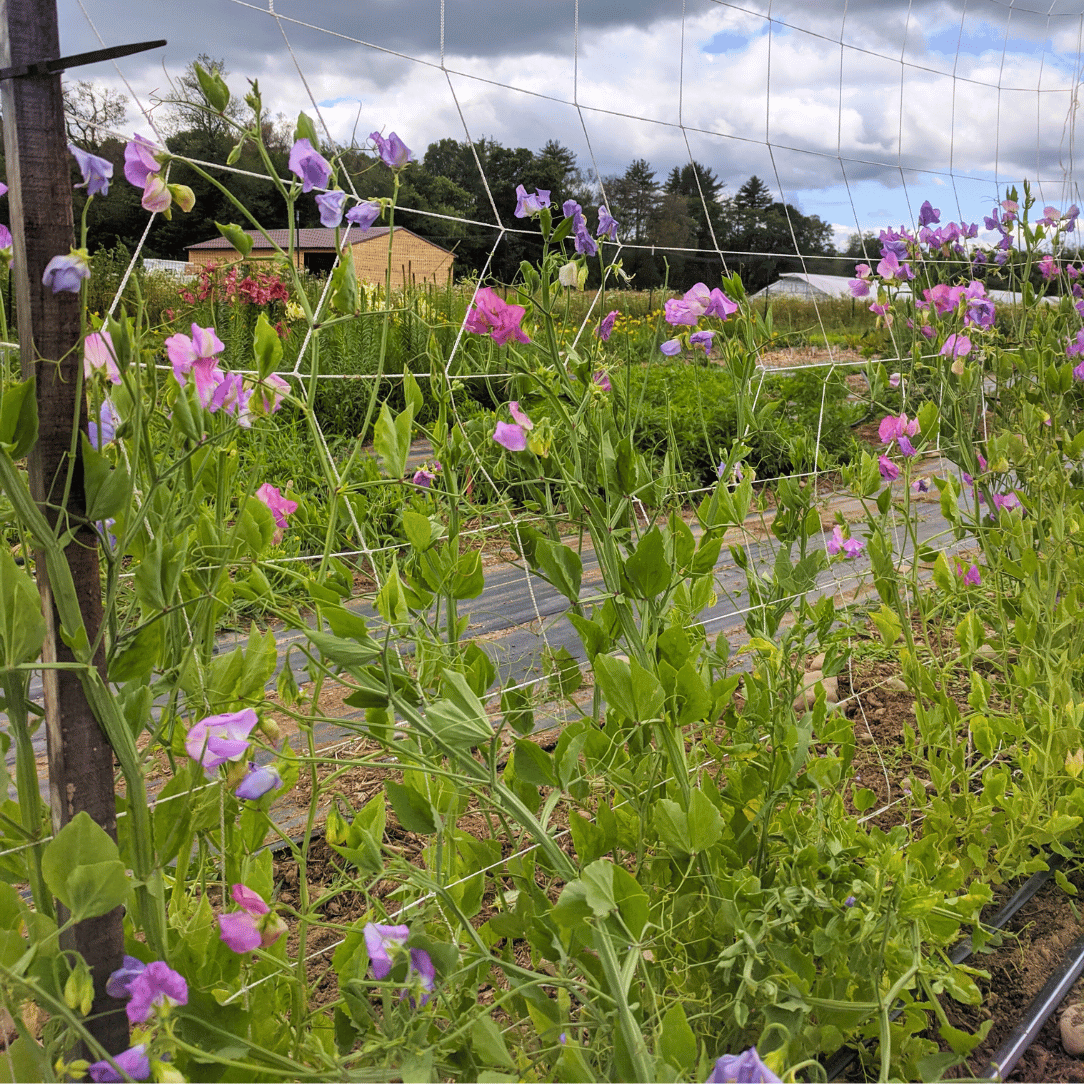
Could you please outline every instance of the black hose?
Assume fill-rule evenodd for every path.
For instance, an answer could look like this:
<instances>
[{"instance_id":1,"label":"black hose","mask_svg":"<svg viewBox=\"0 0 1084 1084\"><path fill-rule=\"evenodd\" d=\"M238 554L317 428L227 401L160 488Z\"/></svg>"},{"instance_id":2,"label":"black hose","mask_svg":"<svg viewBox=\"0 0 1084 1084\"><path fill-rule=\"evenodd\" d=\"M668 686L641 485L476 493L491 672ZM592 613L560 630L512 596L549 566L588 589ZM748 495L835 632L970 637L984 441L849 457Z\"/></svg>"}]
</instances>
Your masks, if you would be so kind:
<instances>
[{"instance_id":1,"label":"black hose","mask_svg":"<svg viewBox=\"0 0 1084 1084\"><path fill-rule=\"evenodd\" d=\"M1062 855L1055 854L1049 857L1047 867L1033 875L1025 883L997 913L987 928L994 930L1000 930L1025 903L1029 901L1063 863ZM825 1068L827 1081L837 1080L858 1057L859 1051L853 1047L842 1047L834 1056ZM966 936L950 950L949 958L953 964L958 964L970 956L973 950L971 936ZM896 1009L890 1019L895 1019L902 1010Z\"/></svg>"}]
</instances>

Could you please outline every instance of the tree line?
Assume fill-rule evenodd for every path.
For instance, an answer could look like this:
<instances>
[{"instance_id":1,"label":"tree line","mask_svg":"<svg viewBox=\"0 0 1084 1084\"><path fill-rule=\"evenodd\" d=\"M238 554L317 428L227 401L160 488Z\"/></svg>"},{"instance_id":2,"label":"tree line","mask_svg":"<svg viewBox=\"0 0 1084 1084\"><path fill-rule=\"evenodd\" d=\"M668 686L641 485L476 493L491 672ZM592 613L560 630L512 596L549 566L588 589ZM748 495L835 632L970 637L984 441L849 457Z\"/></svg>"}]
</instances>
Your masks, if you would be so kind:
<instances>
[{"instance_id":1,"label":"tree line","mask_svg":"<svg viewBox=\"0 0 1084 1084\"><path fill-rule=\"evenodd\" d=\"M636 288L670 287L681 291L697 281L715 280L723 270L740 272L748 290L755 291L789 269L847 273L836 257L830 224L779 200L761 179L753 175L730 196L714 170L696 161L675 167L662 179L646 159L635 159L622 174L603 177L601 186L588 179L571 150L553 139L536 151L484 137L473 142L446 138L430 144L401 175L396 223L455 253L456 275L485 274L510 282L522 261L538 259L541 242L511 216L517 185L549 191L556 206L572 198L591 211L604 202L621 225L622 266ZM123 181L124 142L113 134L126 118L128 103L123 95L83 81L67 85L65 95L71 141L114 163L114 184L107 199L95 199L88 210L89 250L134 250L147 227L139 190ZM226 119L189 103L201 100L191 64L157 115L170 152L204 163L226 163L237 135ZM237 210L217 188L185 163L174 162L168 180L191 186L197 198L193 212L155 219L142 250L147 257L185 259L188 246L218 236L214 222L240 221ZM267 172L254 147L245 145L230 170L205 164L264 225L285 227L282 202L262 176ZM338 153L363 198L392 195L392 173L362 146L323 148ZM294 126L282 115L265 120L263 134L274 168L285 177ZM314 201L298 202L298 226L320 225ZM235 96L226 116L241 121L247 107ZM201 55L200 64L226 75L220 61ZM498 215L508 230L494 250ZM78 222L85 196L77 189L75 211ZM616 259L617 246L605 245L604 256Z\"/></svg>"}]
</instances>

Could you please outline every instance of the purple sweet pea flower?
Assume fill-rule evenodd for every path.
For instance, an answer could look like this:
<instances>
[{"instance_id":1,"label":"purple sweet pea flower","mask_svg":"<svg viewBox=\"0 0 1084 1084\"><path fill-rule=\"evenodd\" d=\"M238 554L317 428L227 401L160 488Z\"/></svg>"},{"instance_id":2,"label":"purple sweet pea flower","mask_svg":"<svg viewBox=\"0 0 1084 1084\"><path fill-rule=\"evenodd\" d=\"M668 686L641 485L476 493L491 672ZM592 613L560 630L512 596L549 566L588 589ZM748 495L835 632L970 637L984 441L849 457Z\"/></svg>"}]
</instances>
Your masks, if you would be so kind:
<instances>
[{"instance_id":1,"label":"purple sweet pea flower","mask_svg":"<svg viewBox=\"0 0 1084 1084\"><path fill-rule=\"evenodd\" d=\"M410 997L411 1005L415 1007L421 1007L427 1004L435 987L436 969L427 950L411 948L409 952L410 963L407 974L408 989L404 993L403 997L412 990L420 992L421 995L416 1004L412 993Z\"/></svg>"},{"instance_id":2,"label":"purple sweet pea flower","mask_svg":"<svg viewBox=\"0 0 1084 1084\"><path fill-rule=\"evenodd\" d=\"M321 224L326 228L336 228L341 224L343 215L343 205L347 194L339 189L327 192L317 194L315 200L319 210Z\"/></svg>"},{"instance_id":3,"label":"purple sweet pea flower","mask_svg":"<svg viewBox=\"0 0 1084 1084\"><path fill-rule=\"evenodd\" d=\"M132 1025L145 1023L152 1015L156 1006L167 1011L174 1005L186 1005L188 1000L187 984L184 978L161 961L156 961L149 964L128 986L129 1002L126 1009L129 1021Z\"/></svg>"},{"instance_id":4,"label":"purple sweet pea flower","mask_svg":"<svg viewBox=\"0 0 1084 1084\"><path fill-rule=\"evenodd\" d=\"M117 1069L107 1060L101 1060L89 1065L87 1072L91 1080L99 1084L118 1082L129 1078L135 1081L148 1081L151 1074L150 1064L145 1044L140 1043L112 1057ZM121 1076L118 1069L126 1075Z\"/></svg>"},{"instance_id":5,"label":"purple sweet pea flower","mask_svg":"<svg viewBox=\"0 0 1084 1084\"><path fill-rule=\"evenodd\" d=\"M578 254L592 257L598 254L598 244L591 236L584 217L581 213L574 220L573 230L574 248Z\"/></svg>"},{"instance_id":6,"label":"purple sweet pea flower","mask_svg":"<svg viewBox=\"0 0 1084 1084\"><path fill-rule=\"evenodd\" d=\"M969 567L965 568L962 562L957 559L955 567L956 574L965 586L977 586L981 584L981 576L979 568L972 562Z\"/></svg>"},{"instance_id":7,"label":"purple sweet pea flower","mask_svg":"<svg viewBox=\"0 0 1084 1084\"><path fill-rule=\"evenodd\" d=\"M919 223L920 227L926 227L932 224L937 224L940 219L940 209L934 209L928 199L921 206L919 217Z\"/></svg>"},{"instance_id":8,"label":"purple sweet pea flower","mask_svg":"<svg viewBox=\"0 0 1084 1084\"><path fill-rule=\"evenodd\" d=\"M674 356L680 353L682 349L681 339L675 338L666 341L660 345L660 351L667 356Z\"/></svg>"},{"instance_id":9,"label":"purple sweet pea flower","mask_svg":"<svg viewBox=\"0 0 1084 1084\"><path fill-rule=\"evenodd\" d=\"M104 445L110 443L115 439L117 427L121 424L121 420L111 400L105 399L101 405L99 412L99 422L88 421L88 437L91 445L95 450L100 451Z\"/></svg>"},{"instance_id":10,"label":"purple sweet pea flower","mask_svg":"<svg viewBox=\"0 0 1084 1084\"><path fill-rule=\"evenodd\" d=\"M331 165L312 145L308 138L301 138L296 141L291 149L288 161L288 168L302 180L302 191L307 193L315 187L326 188L331 175Z\"/></svg>"},{"instance_id":11,"label":"purple sweet pea flower","mask_svg":"<svg viewBox=\"0 0 1084 1084\"><path fill-rule=\"evenodd\" d=\"M582 215L582 209L580 204L574 200L570 199L564 202L562 206L562 212L564 217L573 217L578 215Z\"/></svg>"},{"instance_id":12,"label":"purple sweet pea flower","mask_svg":"<svg viewBox=\"0 0 1084 1084\"><path fill-rule=\"evenodd\" d=\"M943 356L950 356L954 358L959 358L965 356L970 353L972 346L970 338L966 335L953 333L947 337L939 353Z\"/></svg>"},{"instance_id":13,"label":"purple sweet pea flower","mask_svg":"<svg viewBox=\"0 0 1084 1084\"><path fill-rule=\"evenodd\" d=\"M703 314L708 317L715 317L724 321L739 310L739 305L728 297L722 290L716 288L711 290L707 305Z\"/></svg>"},{"instance_id":14,"label":"purple sweet pea flower","mask_svg":"<svg viewBox=\"0 0 1084 1084\"><path fill-rule=\"evenodd\" d=\"M833 556L842 552L846 559L852 559L858 556L864 548L864 541L853 538L844 538L841 529L838 525L833 528L832 536L826 544L826 551Z\"/></svg>"},{"instance_id":15,"label":"purple sweet pea flower","mask_svg":"<svg viewBox=\"0 0 1084 1084\"><path fill-rule=\"evenodd\" d=\"M888 383L891 388L899 388L902 380L902 375L898 372L894 372L889 376Z\"/></svg>"},{"instance_id":16,"label":"purple sweet pea flower","mask_svg":"<svg viewBox=\"0 0 1084 1084\"><path fill-rule=\"evenodd\" d=\"M851 296L857 299L870 295L870 283L864 279L859 278L849 280L849 289Z\"/></svg>"},{"instance_id":17,"label":"purple sweet pea flower","mask_svg":"<svg viewBox=\"0 0 1084 1084\"><path fill-rule=\"evenodd\" d=\"M270 908L260 895L243 884L234 884L231 889L231 898L242 910L218 915L217 920L220 927L220 938L234 953L243 954L254 951L258 947L268 948L280 937L286 928L282 922L274 918L268 919Z\"/></svg>"},{"instance_id":18,"label":"purple sweet pea flower","mask_svg":"<svg viewBox=\"0 0 1084 1084\"><path fill-rule=\"evenodd\" d=\"M370 229L381 213L381 204L377 201L368 201L356 205L346 212L346 220L364 232Z\"/></svg>"},{"instance_id":19,"label":"purple sweet pea flower","mask_svg":"<svg viewBox=\"0 0 1084 1084\"><path fill-rule=\"evenodd\" d=\"M423 468L419 468L412 477L412 484L423 487L429 488L435 478L435 474Z\"/></svg>"},{"instance_id":20,"label":"purple sweet pea flower","mask_svg":"<svg viewBox=\"0 0 1084 1084\"><path fill-rule=\"evenodd\" d=\"M405 925L384 925L369 922L365 926L363 932L365 944L374 978L383 981L390 973L393 966L391 951L402 948L409 936L409 928Z\"/></svg>"},{"instance_id":21,"label":"purple sweet pea flower","mask_svg":"<svg viewBox=\"0 0 1084 1084\"><path fill-rule=\"evenodd\" d=\"M518 218L524 218L540 212L550 204L550 190L537 190L529 195L524 186L521 184L516 187L517 205L513 215Z\"/></svg>"},{"instance_id":22,"label":"purple sweet pea flower","mask_svg":"<svg viewBox=\"0 0 1084 1084\"><path fill-rule=\"evenodd\" d=\"M104 196L108 194L109 182L113 175L114 168L112 163L105 159L85 151L70 143L67 148L75 158L83 177L83 184L77 187L87 187L88 196L100 195Z\"/></svg>"},{"instance_id":23,"label":"purple sweet pea flower","mask_svg":"<svg viewBox=\"0 0 1084 1084\"><path fill-rule=\"evenodd\" d=\"M890 459L884 455L879 455L878 462L879 471L883 479L890 482L895 480L899 477L900 471L898 466Z\"/></svg>"},{"instance_id":24,"label":"purple sweet pea flower","mask_svg":"<svg viewBox=\"0 0 1084 1084\"><path fill-rule=\"evenodd\" d=\"M159 150L154 144L137 133L126 145L124 153L125 162L124 171L126 179L137 188L145 189L150 176L160 172L161 166L155 155Z\"/></svg>"},{"instance_id":25,"label":"purple sweet pea flower","mask_svg":"<svg viewBox=\"0 0 1084 1084\"><path fill-rule=\"evenodd\" d=\"M618 310L610 310L600 323L597 329L596 334L599 339L605 342L610 338L619 312Z\"/></svg>"},{"instance_id":26,"label":"purple sweet pea flower","mask_svg":"<svg viewBox=\"0 0 1084 1084\"><path fill-rule=\"evenodd\" d=\"M370 135L370 139L374 144L381 159L388 168L397 171L405 167L413 158L411 150L407 147L396 133L392 131L386 139L378 132L373 131Z\"/></svg>"},{"instance_id":27,"label":"purple sweet pea flower","mask_svg":"<svg viewBox=\"0 0 1084 1084\"><path fill-rule=\"evenodd\" d=\"M54 294L61 292L80 293L82 280L89 279L91 272L87 257L74 250L70 254L54 256L45 267L42 279L43 284L51 288Z\"/></svg>"},{"instance_id":28,"label":"purple sweet pea flower","mask_svg":"<svg viewBox=\"0 0 1084 1084\"><path fill-rule=\"evenodd\" d=\"M228 761L240 761L250 746L249 735L258 722L255 710L249 708L231 713L223 713L206 717L193 725L186 736L185 747L188 756L201 764L208 778L213 776L215 769Z\"/></svg>"},{"instance_id":29,"label":"purple sweet pea flower","mask_svg":"<svg viewBox=\"0 0 1084 1084\"><path fill-rule=\"evenodd\" d=\"M709 353L712 348L715 331L695 331L689 337L689 348L702 347L705 353Z\"/></svg>"},{"instance_id":30,"label":"purple sweet pea flower","mask_svg":"<svg viewBox=\"0 0 1084 1084\"><path fill-rule=\"evenodd\" d=\"M912 457L917 454L917 450L906 435L900 435L897 442L900 450L906 457Z\"/></svg>"},{"instance_id":31,"label":"purple sweet pea flower","mask_svg":"<svg viewBox=\"0 0 1084 1084\"><path fill-rule=\"evenodd\" d=\"M738 1055L724 1055L717 1059L712 1073L707 1079L706 1084L781 1084L780 1078L774 1074L760 1058L755 1046Z\"/></svg>"},{"instance_id":32,"label":"purple sweet pea flower","mask_svg":"<svg viewBox=\"0 0 1084 1084\"><path fill-rule=\"evenodd\" d=\"M111 974L107 982L106 989L108 996L118 999L123 999L129 996L129 988L131 984L145 969L147 965L137 958L124 954L123 959L123 966Z\"/></svg>"},{"instance_id":33,"label":"purple sweet pea flower","mask_svg":"<svg viewBox=\"0 0 1084 1084\"><path fill-rule=\"evenodd\" d=\"M593 378L593 383L604 391L612 391L612 386L611 381L608 374L601 370L594 373Z\"/></svg>"},{"instance_id":34,"label":"purple sweet pea flower","mask_svg":"<svg viewBox=\"0 0 1084 1084\"><path fill-rule=\"evenodd\" d=\"M616 241L619 224L611 215L607 207L600 206L598 212L599 220L598 229L596 235L598 238L607 237L612 241Z\"/></svg>"},{"instance_id":35,"label":"purple sweet pea flower","mask_svg":"<svg viewBox=\"0 0 1084 1084\"><path fill-rule=\"evenodd\" d=\"M911 488L916 494L929 492L931 487L930 480L927 478L923 477L912 482Z\"/></svg>"},{"instance_id":36,"label":"purple sweet pea flower","mask_svg":"<svg viewBox=\"0 0 1084 1084\"><path fill-rule=\"evenodd\" d=\"M254 762L248 765L248 773L234 791L236 797L243 800L257 801L266 794L282 785L282 780L280 774L274 766L268 765L257 767Z\"/></svg>"},{"instance_id":37,"label":"purple sweet pea flower","mask_svg":"<svg viewBox=\"0 0 1084 1084\"><path fill-rule=\"evenodd\" d=\"M498 421L493 436L494 440L509 451L524 451L527 446L526 432L519 425Z\"/></svg>"},{"instance_id":38,"label":"purple sweet pea flower","mask_svg":"<svg viewBox=\"0 0 1084 1084\"><path fill-rule=\"evenodd\" d=\"M848 908L853 908L857 902L855 895L849 895L844 901L844 906Z\"/></svg>"},{"instance_id":39,"label":"purple sweet pea flower","mask_svg":"<svg viewBox=\"0 0 1084 1084\"><path fill-rule=\"evenodd\" d=\"M664 315L667 322L673 326L696 326L700 317L703 313L703 309L691 306L686 299L668 299L664 305Z\"/></svg>"}]
</instances>

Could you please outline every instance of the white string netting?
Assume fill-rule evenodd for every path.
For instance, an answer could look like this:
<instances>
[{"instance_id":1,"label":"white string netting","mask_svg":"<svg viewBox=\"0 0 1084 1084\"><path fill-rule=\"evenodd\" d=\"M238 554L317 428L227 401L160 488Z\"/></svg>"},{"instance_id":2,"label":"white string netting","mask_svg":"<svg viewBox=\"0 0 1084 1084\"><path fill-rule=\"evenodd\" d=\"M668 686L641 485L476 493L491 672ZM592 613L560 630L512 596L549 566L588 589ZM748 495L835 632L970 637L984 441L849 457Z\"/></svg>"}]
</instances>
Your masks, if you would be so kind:
<instances>
[{"instance_id":1,"label":"white string netting","mask_svg":"<svg viewBox=\"0 0 1084 1084\"><path fill-rule=\"evenodd\" d=\"M943 208L942 221L981 222L1011 185L1029 179L1041 205L1081 202L1075 175L1075 114L1084 36L1084 3L965 0L944 4L850 0L765 0L761 3L684 0L656 7L660 22L626 34L645 51L621 62L638 75L635 95L614 95L607 57L591 44L598 27L600 5L578 0L568 7L568 53L547 52L544 81L532 62L519 79L489 59L463 55L451 47L458 8L449 0L415 14L419 22L432 19L432 46L413 55L394 45L395 35L327 13L298 18L267 3L230 1L251 23L270 21L282 39L282 53L274 58L279 82L295 91L288 113L306 109L332 143L335 127L319 97L325 74L307 68L314 50L349 47L361 59L402 65L407 89L423 88L434 111L450 119L445 135L475 145L503 110L521 127L517 145L555 140L573 149L606 204L608 182L634 155L668 167L704 164L733 190L751 174L763 178L785 210L791 242L781 252L810 276L824 253L802 250L791 207L827 216L837 235L889 227L916 229L920 205L928 197ZM801 366L758 357L757 396L768 377L812 369L831 377L863 373L869 362L834 344L829 332L831 301L806 278L819 354ZM643 253L697 261L708 287L759 250L723 247L699 174L695 173L699 204L711 241L705 248L620 241L617 258ZM493 221L448 218L449 222L492 234L481 282L502 245L515 234L537 232L494 197L481 157L473 155ZM716 583L729 608L701 621L709 634L737 632L752 607L732 568L718 568ZM817 587L846 607L869 585L867 563L832 563ZM798 476L827 508L838 492L837 476L821 447L826 398L822 395L812 467ZM537 580L523 567L522 590L534 615L540 652L551 648L552 610L540 604ZM339 546L334 556L367 562L398 547L371 543L351 509L356 546ZM128 95L162 144L153 107L125 75L133 61L114 62ZM462 327L446 360L444 376L451 383L512 375L460 371ZM602 313L597 293L573 340L586 342ZM412 147L416 144L390 110L380 117L365 111L374 128L398 130ZM956 471L939 445L929 455L923 470L931 474ZM764 543L743 542L750 562L771 562L770 535ZM499 498L503 489L478 460L474 482ZM904 353L897 327L882 363L892 372ZM944 549L953 545L948 528L933 526L924 544ZM473 530L478 536L515 530L510 515ZM509 687L531 688L548 679L535 670ZM297 384L304 372L305 347L293 370L279 374ZM896 554L906 550L902 524L893 523ZM93 0L78 3L94 34ZM323 372L321 380L376 378ZM707 490L692 486L684 496L697 503ZM205 163L226 174L244 172L220 163ZM331 462L329 443L317 424L317 437Z\"/></svg>"}]
</instances>

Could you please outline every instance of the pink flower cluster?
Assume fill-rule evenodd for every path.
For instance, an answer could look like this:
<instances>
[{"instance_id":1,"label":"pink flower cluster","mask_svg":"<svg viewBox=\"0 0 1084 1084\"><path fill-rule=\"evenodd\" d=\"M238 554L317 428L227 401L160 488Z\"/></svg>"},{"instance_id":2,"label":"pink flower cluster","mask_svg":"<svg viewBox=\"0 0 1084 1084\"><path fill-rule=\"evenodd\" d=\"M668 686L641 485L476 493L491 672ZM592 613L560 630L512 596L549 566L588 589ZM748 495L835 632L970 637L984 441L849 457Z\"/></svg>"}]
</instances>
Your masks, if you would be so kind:
<instances>
[{"instance_id":1,"label":"pink flower cluster","mask_svg":"<svg viewBox=\"0 0 1084 1084\"><path fill-rule=\"evenodd\" d=\"M198 300L226 301L265 306L277 301L284 303L290 299L287 285L274 273L264 270L257 270L240 279L237 266L232 266L222 271L215 267L205 266L200 268L200 278L193 290L181 290L180 295L187 303L193 304Z\"/></svg>"},{"instance_id":2,"label":"pink flower cluster","mask_svg":"<svg viewBox=\"0 0 1084 1084\"><path fill-rule=\"evenodd\" d=\"M701 317L713 317L725 321L739 309L738 304L731 300L719 287L709 290L705 283L697 283L679 299L670 299L665 302L664 311L666 321L672 326L696 328ZM699 347L709 354L713 344L714 331L694 331L687 335L688 346L692 348ZM660 351L667 356L676 356L683 348L682 337L675 337L660 345Z\"/></svg>"},{"instance_id":3,"label":"pink flower cluster","mask_svg":"<svg viewBox=\"0 0 1084 1084\"><path fill-rule=\"evenodd\" d=\"M492 288L482 287L477 290L473 304L464 321L464 328L472 333L490 336L496 344L503 346L513 339L521 343L529 343L530 339L520 326L526 310L521 305L508 304Z\"/></svg>"},{"instance_id":4,"label":"pink flower cluster","mask_svg":"<svg viewBox=\"0 0 1084 1084\"><path fill-rule=\"evenodd\" d=\"M242 884L234 884L231 889L231 899L241 910L218 915L217 920L220 930L220 939L233 951L239 954L245 954L260 948L269 948L287 929L281 918L271 913L271 909L259 894Z\"/></svg>"}]
</instances>

